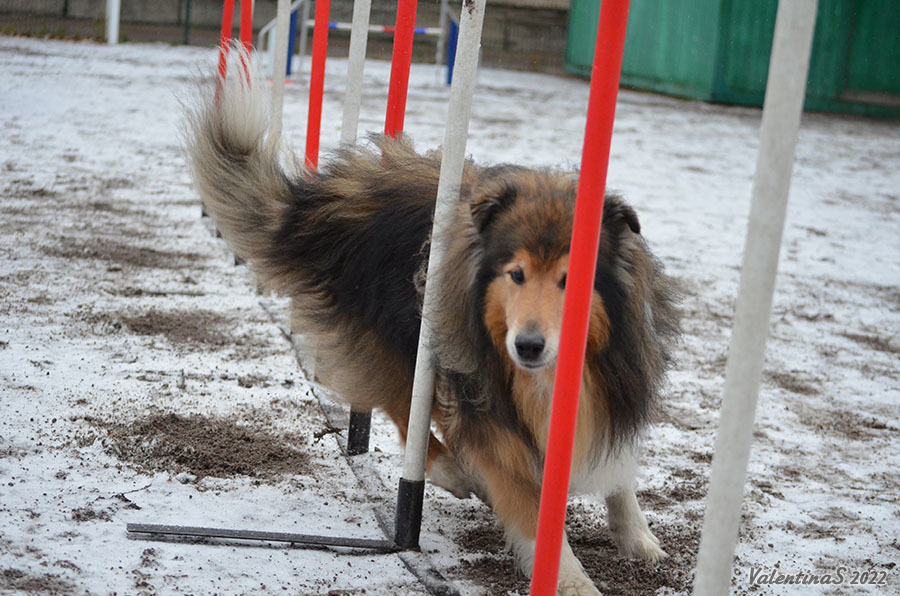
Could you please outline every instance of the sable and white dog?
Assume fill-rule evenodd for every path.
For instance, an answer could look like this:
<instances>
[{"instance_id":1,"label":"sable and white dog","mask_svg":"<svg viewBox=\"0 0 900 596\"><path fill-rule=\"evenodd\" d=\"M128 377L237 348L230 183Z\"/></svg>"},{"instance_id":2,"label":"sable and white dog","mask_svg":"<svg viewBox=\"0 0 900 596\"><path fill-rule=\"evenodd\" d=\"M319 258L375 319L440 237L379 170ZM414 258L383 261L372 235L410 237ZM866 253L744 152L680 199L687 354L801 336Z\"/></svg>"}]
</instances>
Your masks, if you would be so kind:
<instances>
[{"instance_id":1,"label":"sable and white dog","mask_svg":"<svg viewBox=\"0 0 900 596\"><path fill-rule=\"evenodd\" d=\"M293 297L295 323L317 338L321 380L353 406L383 408L405 439L420 319L421 287L440 168L439 153L418 154L407 139L372 138L370 145L335 151L319 170L287 175L278 157L284 148L266 138L267 115L256 73L231 72L225 87L203 98L188 115L188 150L196 186L205 206L234 252L246 259L266 287ZM499 517L524 574L531 574L554 371L557 356L578 173L467 163L447 242L448 253L436 279L441 295L435 317L436 399L433 415L442 439L432 436L427 459L430 479L461 497L477 489ZM633 488L639 435L651 416L669 363L669 346L679 332L675 285L665 276L640 233L637 215L619 196L608 195L605 204L574 450L572 491L594 491L606 496L609 527L623 555L655 561L665 556L639 508ZM598 594L567 542L563 546L559 584L560 594Z\"/></svg>"}]
</instances>

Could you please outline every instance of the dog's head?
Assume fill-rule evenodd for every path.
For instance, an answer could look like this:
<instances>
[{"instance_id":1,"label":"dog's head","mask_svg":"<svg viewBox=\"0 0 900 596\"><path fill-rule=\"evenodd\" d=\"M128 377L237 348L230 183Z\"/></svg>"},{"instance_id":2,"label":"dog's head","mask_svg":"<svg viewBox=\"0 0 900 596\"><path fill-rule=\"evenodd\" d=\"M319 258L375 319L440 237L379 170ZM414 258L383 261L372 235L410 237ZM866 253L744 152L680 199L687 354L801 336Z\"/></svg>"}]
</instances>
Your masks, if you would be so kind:
<instances>
[{"instance_id":1,"label":"dog's head","mask_svg":"<svg viewBox=\"0 0 900 596\"><path fill-rule=\"evenodd\" d=\"M545 259L524 247L516 251L511 258L501 264L496 276L488 286L485 296L485 322L496 345L505 349L512 362L524 370L535 371L554 364L558 353L564 294L568 264L568 253L551 259Z\"/></svg>"},{"instance_id":2,"label":"dog's head","mask_svg":"<svg viewBox=\"0 0 900 596\"><path fill-rule=\"evenodd\" d=\"M554 365L558 354L577 182L575 176L525 170L514 170L484 184L474 195L470 205L474 225L483 242L481 275L484 289L484 322L495 345L507 354L512 363L520 369L534 372ZM615 197L608 197L604 211L603 234L607 235L599 249L597 275L613 275L621 242L627 242L641 231L633 210ZM600 288L609 281L597 278L592 302L587 351L596 352L608 342L609 320Z\"/></svg>"}]
</instances>

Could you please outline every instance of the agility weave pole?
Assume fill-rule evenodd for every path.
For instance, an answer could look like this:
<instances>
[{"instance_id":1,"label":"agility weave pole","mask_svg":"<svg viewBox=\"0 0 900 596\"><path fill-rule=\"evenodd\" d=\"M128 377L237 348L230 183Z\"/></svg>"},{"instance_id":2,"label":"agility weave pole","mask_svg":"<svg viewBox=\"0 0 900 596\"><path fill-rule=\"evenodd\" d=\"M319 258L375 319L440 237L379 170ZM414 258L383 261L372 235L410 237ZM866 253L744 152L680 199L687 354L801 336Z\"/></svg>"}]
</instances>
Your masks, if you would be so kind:
<instances>
[{"instance_id":1,"label":"agility weave pole","mask_svg":"<svg viewBox=\"0 0 900 596\"><path fill-rule=\"evenodd\" d=\"M234 7L235 0L224 0L222 24L220 29L218 70L219 74L219 84L223 83L226 76L227 66L227 57L230 50L233 29ZM241 0L239 38L243 45L245 53L249 56L252 50L252 28L253 0Z\"/></svg>"},{"instance_id":2,"label":"agility weave pole","mask_svg":"<svg viewBox=\"0 0 900 596\"><path fill-rule=\"evenodd\" d=\"M108 45L114 45L118 43L119 37L119 32L121 9L121 0L107 0L105 17L106 19L106 37Z\"/></svg>"},{"instance_id":3,"label":"agility weave pole","mask_svg":"<svg viewBox=\"0 0 900 596\"><path fill-rule=\"evenodd\" d=\"M581 167L576 201L559 350L557 362L547 447L543 469L542 488L531 589L531 596L550 596L556 594L579 397L581 387L589 321L601 226L608 163L627 23L629 0L604 0L601 5L593 63Z\"/></svg>"},{"instance_id":4,"label":"agility weave pole","mask_svg":"<svg viewBox=\"0 0 900 596\"><path fill-rule=\"evenodd\" d=\"M371 0L355 0L354 5L350 38L347 73L347 79L342 119L340 143L344 147L354 145L357 137L358 122L361 103L363 75L371 8Z\"/></svg>"},{"instance_id":5,"label":"agility weave pole","mask_svg":"<svg viewBox=\"0 0 900 596\"><path fill-rule=\"evenodd\" d=\"M315 15L315 24L313 36L313 46L307 128L305 162L307 167L313 170L317 169L318 164L324 82L328 35L328 22L330 7L330 0L316 0Z\"/></svg>"},{"instance_id":6,"label":"agility weave pole","mask_svg":"<svg viewBox=\"0 0 900 596\"><path fill-rule=\"evenodd\" d=\"M398 0L392 52L392 57L384 131L387 136L394 137L402 133L405 116L409 77L415 29L415 16L417 8L417 0ZM351 85L361 85L362 75L362 64L364 60L365 44L357 42L361 47L363 57L351 56L352 63L348 64L348 70L353 67L353 73L348 72L348 77L355 73L359 78L355 80L348 79L347 101L344 109L341 139L341 145L354 144L358 122L359 101L355 95L361 96L361 89L354 89L351 97ZM359 455L368 451L369 435L371 424L371 412L351 409L348 436L348 454ZM357 5L361 0L356 0L354 8L354 34L361 38L366 36L368 31L369 7L360 7L359 21L357 18ZM363 30L363 12L365 8L365 30ZM370 0L362 1L370 4ZM353 42L351 36L351 52Z\"/></svg>"},{"instance_id":7,"label":"agility weave pole","mask_svg":"<svg viewBox=\"0 0 900 596\"><path fill-rule=\"evenodd\" d=\"M233 26L234 0L224 0L222 21L220 33L219 48L219 60L218 64L219 82L220 86L224 82L227 70L227 59Z\"/></svg>"},{"instance_id":8,"label":"agility weave pole","mask_svg":"<svg viewBox=\"0 0 900 596\"><path fill-rule=\"evenodd\" d=\"M275 41L272 95L272 109L269 134L272 142L277 143L282 131L285 75L287 69L290 21L290 0L278 0L276 14Z\"/></svg>"},{"instance_id":9,"label":"agility weave pole","mask_svg":"<svg viewBox=\"0 0 900 596\"><path fill-rule=\"evenodd\" d=\"M349 48L347 80L342 117L340 146L348 147L356 144L359 114L361 105L363 76L371 8L371 0L354 0L354 5ZM371 411L359 410L351 408L347 441L347 455L358 455L368 452L371 424Z\"/></svg>"},{"instance_id":10,"label":"agility weave pole","mask_svg":"<svg viewBox=\"0 0 900 596\"><path fill-rule=\"evenodd\" d=\"M240 20L239 37L245 51L250 55L252 48L252 30L253 8L253 0L241 0L240 5L241 9Z\"/></svg>"},{"instance_id":11,"label":"agility weave pole","mask_svg":"<svg viewBox=\"0 0 900 596\"><path fill-rule=\"evenodd\" d=\"M395 519L395 543L404 548L418 547L423 502L426 457L429 440L434 383L433 355L431 349L433 333L430 325L439 289L432 283L447 249L440 240L447 236L447 227L458 199L463 170L471 106L476 77L485 7L485 0L464 0L461 13L456 75L451 86L447 122L443 138L441 163L424 296L406 448L404 454L403 474L399 482L397 508Z\"/></svg>"},{"instance_id":12,"label":"agility weave pole","mask_svg":"<svg viewBox=\"0 0 900 596\"><path fill-rule=\"evenodd\" d=\"M740 521L740 512L752 439L762 369L796 144L802 113L818 0L795 0L790 2L779 2L763 110L760 141L740 284L728 357L720 424L715 446L693 593L698 596L717 596L729 592Z\"/></svg>"},{"instance_id":13,"label":"agility weave pole","mask_svg":"<svg viewBox=\"0 0 900 596\"><path fill-rule=\"evenodd\" d=\"M417 0L398 0L398 4L392 54L392 59L387 108L385 123L385 134L391 137L395 137L402 132L404 124L410 67L412 58L412 52L417 4Z\"/></svg>"}]
</instances>

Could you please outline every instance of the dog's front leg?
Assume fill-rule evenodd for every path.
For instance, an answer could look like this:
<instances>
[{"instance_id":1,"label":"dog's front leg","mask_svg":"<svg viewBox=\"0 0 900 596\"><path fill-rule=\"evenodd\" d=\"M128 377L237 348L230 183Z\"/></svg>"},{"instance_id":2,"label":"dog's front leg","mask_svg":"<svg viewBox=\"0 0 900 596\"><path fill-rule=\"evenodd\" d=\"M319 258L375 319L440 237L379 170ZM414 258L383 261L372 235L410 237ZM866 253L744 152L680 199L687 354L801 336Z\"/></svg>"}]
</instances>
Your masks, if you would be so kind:
<instances>
[{"instance_id":1,"label":"dog's front leg","mask_svg":"<svg viewBox=\"0 0 900 596\"><path fill-rule=\"evenodd\" d=\"M660 542L650 530L645 517L638 504L634 490L629 487L620 490L606 497L608 517L608 524L617 545L622 555L629 557L639 558L652 562L656 562L666 557L666 553L660 548Z\"/></svg>"},{"instance_id":2,"label":"dog's front leg","mask_svg":"<svg viewBox=\"0 0 900 596\"><path fill-rule=\"evenodd\" d=\"M526 576L531 577L534 564L534 554L540 498L540 486L526 466L519 465L524 459L507 456L503 462L489 460L483 456L476 459L476 467L488 490L494 511L504 526L508 544L516 557L520 569ZM564 533L560 563L558 585L558 593L563 596L600 596L599 592L585 572L580 562L574 555Z\"/></svg>"},{"instance_id":3,"label":"dog's front leg","mask_svg":"<svg viewBox=\"0 0 900 596\"><path fill-rule=\"evenodd\" d=\"M601 594L592 581L586 574L582 565L571 549L565 531L562 538L558 580L558 594L562 596L597 596ZM528 577L532 576L534 563L535 539L522 536L512 529L507 529L507 540L516 556L520 567Z\"/></svg>"}]
</instances>

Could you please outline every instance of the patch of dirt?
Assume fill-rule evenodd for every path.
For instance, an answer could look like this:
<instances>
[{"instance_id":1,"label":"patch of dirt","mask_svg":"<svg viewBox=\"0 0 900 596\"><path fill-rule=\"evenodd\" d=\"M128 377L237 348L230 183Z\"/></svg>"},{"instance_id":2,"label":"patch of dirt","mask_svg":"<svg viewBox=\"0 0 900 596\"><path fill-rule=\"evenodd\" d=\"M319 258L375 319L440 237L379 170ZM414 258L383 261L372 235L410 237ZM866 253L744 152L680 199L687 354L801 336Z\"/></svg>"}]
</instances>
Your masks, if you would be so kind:
<instances>
[{"instance_id":1,"label":"patch of dirt","mask_svg":"<svg viewBox=\"0 0 900 596\"><path fill-rule=\"evenodd\" d=\"M485 516L485 519L478 519L464 525L464 529L454 539L464 553L472 553L474 557L460 562L460 564L448 570L451 574L456 573L484 589L484 594L506 594L510 592L523 594L527 594L529 589L529 580L518 570L514 557L505 547L505 541L502 527L493 516Z\"/></svg>"},{"instance_id":2,"label":"patch of dirt","mask_svg":"<svg viewBox=\"0 0 900 596\"><path fill-rule=\"evenodd\" d=\"M102 510L96 510L89 507L81 507L73 510L71 516L74 521L79 522L84 522L97 520L106 521L111 521L111 517L108 511Z\"/></svg>"},{"instance_id":3,"label":"patch of dirt","mask_svg":"<svg viewBox=\"0 0 900 596\"><path fill-rule=\"evenodd\" d=\"M199 254L174 251L163 251L147 247L137 246L104 238L86 240L71 238L62 238L54 245L40 248L48 256L65 259L79 259L104 261L110 266L120 266L168 269L181 269L186 263L196 263L204 258Z\"/></svg>"},{"instance_id":4,"label":"patch of dirt","mask_svg":"<svg viewBox=\"0 0 900 596\"><path fill-rule=\"evenodd\" d=\"M807 396L819 395L821 392L819 388L800 379L798 375L790 372L775 372L767 375L770 381L781 388L792 393Z\"/></svg>"},{"instance_id":5,"label":"patch of dirt","mask_svg":"<svg viewBox=\"0 0 900 596\"><path fill-rule=\"evenodd\" d=\"M76 593L75 585L53 574L44 574L38 575L12 568L0 570L0 591L17 594L38 594L46 596L68 595Z\"/></svg>"},{"instance_id":6,"label":"patch of dirt","mask_svg":"<svg viewBox=\"0 0 900 596\"><path fill-rule=\"evenodd\" d=\"M846 338L854 341L872 349L890 354L900 354L900 345L895 345L887 338L876 335L851 333L842 333L841 335Z\"/></svg>"},{"instance_id":7,"label":"patch of dirt","mask_svg":"<svg viewBox=\"0 0 900 596\"><path fill-rule=\"evenodd\" d=\"M666 480L665 485L666 496L673 501L680 503L692 501L698 501L706 499L708 479L689 468L683 468L674 472L670 478Z\"/></svg>"},{"instance_id":8,"label":"patch of dirt","mask_svg":"<svg viewBox=\"0 0 900 596\"><path fill-rule=\"evenodd\" d=\"M143 288L139 287L127 286L120 288L114 288L110 289L110 293L114 295L126 298L164 297L179 296L199 297L207 295L203 291L180 290L163 290Z\"/></svg>"},{"instance_id":9,"label":"patch of dirt","mask_svg":"<svg viewBox=\"0 0 900 596\"><path fill-rule=\"evenodd\" d=\"M103 424L108 432L107 450L116 457L151 472L166 471L174 474L187 473L197 477L228 477L240 475L266 479L285 474L308 474L309 456L295 448L296 437L285 435L279 436L243 426L231 420L204 417L200 415L182 416L174 414L155 415L126 424Z\"/></svg>"},{"instance_id":10,"label":"patch of dirt","mask_svg":"<svg viewBox=\"0 0 900 596\"><path fill-rule=\"evenodd\" d=\"M168 311L151 308L139 313L86 313L78 316L88 324L110 326L114 330L120 330L123 326L136 335L143 336L161 335L175 345L196 345L221 347L235 345L241 343L229 332L236 324L226 317L214 312L202 310Z\"/></svg>"},{"instance_id":11,"label":"patch of dirt","mask_svg":"<svg viewBox=\"0 0 900 596\"><path fill-rule=\"evenodd\" d=\"M591 578L604 595L653 594L663 587L678 591L690 591L698 548L702 521L699 517L676 525L668 524L650 527L669 556L661 562L656 564L625 558L621 556L605 524L597 513L581 504L570 504L567 513L567 531L572 548ZM502 528L498 522L493 521L469 525L455 539L464 552L472 552L476 558L463 561L450 571L459 573L468 580L484 588L486 594L528 593L529 581L517 568L514 557L504 547L505 543Z\"/></svg>"},{"instance_id":12,"label":"patch of dirt","mask_svg":"<svg viewBox=\"0 0 900 596\"><path fill-rule=\"evenodd\" d=\"M848 410L833 410L817 409L810 407L803 407L797 412L800 422L822 434L831 435L861 441L871 440L880 437L887 437L891 433L899 432L897 428L872 416L864 416Z\"/></svg>"}]
</instances>

